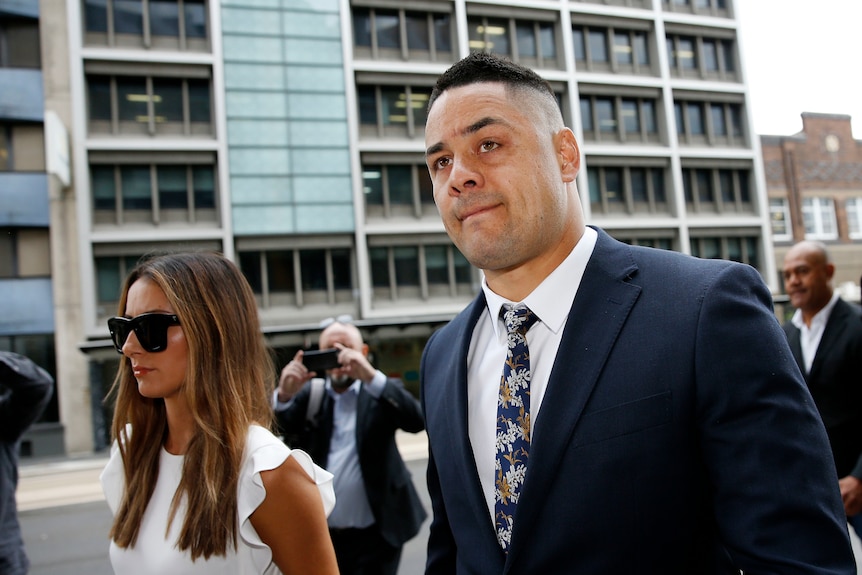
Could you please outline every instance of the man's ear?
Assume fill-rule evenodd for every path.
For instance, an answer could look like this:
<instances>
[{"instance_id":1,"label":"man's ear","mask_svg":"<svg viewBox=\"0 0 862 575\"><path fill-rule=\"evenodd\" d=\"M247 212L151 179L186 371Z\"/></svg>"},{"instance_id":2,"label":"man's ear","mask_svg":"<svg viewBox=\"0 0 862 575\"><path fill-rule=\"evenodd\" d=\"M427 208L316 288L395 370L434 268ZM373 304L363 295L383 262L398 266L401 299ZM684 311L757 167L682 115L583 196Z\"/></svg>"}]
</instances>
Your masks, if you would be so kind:
<instances>
[{"instance_id":1,"label":"man's ear","mask_svg":"<svg viewBox=\"0 0 862 575\"><path fill-rule=\"evenodd\" d=\"M564 182L570 182L575 181L580 168L580 152L578 144L574 134L570 128L564 128L556 134L556 145L560 163L561 175Z\"/></svg>"}]
</instances>

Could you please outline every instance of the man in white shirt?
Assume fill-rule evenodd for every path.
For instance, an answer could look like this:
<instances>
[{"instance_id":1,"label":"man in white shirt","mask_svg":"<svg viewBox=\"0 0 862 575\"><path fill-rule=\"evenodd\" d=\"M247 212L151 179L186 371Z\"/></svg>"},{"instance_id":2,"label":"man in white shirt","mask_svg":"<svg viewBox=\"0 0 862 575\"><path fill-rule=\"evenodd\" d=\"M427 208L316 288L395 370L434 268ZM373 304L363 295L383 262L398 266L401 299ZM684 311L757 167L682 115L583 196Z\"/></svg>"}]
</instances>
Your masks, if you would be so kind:
<instances>
[{"instance_id":1,"label":"man in white shirt","mask_svg":"<svg viewBox=\"0 0 862 575\"><path fill-rule=\"evenodd\" d=\"M796 310L791 320L784 326L790 345L826 427L836 465L841 493L848 519L858 534L862 536L862 320L859 309L840 298L831 285L835 267L824 243L815 241L801 241L793 246L785 256L783 269L785 290Z\"/></svg>"}]
</instances>

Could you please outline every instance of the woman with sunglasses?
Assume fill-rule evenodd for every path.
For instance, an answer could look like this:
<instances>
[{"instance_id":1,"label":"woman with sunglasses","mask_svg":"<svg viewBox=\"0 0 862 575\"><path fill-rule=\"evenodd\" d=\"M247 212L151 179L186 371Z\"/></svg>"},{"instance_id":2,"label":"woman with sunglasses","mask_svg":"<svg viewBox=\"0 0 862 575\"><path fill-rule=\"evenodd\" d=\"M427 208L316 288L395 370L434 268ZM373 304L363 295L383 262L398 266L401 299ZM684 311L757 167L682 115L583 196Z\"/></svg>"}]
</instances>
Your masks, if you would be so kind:
<instances>
[{"instance_id":1,"label":"woman with sunglasses","mask_svg":"<svg viewBox=\"0 0 862 575\"><path fill-rule=\"evenodd\" d=\"M115 519L110 532L110 559L117 575L162 574L338 574L337 565L325 518L334 504L332 475L315 465L305 452L289 449L269 431L272 418L270 400L273 365L261 334L256 303L248 283L234 264L216 253L189 253L158 256L140 263L125 281L119 305L120 316L107 321L114 345L124 356L110 394L115 399L112 456L100 479Z\"/></svg>"}]
</instances>

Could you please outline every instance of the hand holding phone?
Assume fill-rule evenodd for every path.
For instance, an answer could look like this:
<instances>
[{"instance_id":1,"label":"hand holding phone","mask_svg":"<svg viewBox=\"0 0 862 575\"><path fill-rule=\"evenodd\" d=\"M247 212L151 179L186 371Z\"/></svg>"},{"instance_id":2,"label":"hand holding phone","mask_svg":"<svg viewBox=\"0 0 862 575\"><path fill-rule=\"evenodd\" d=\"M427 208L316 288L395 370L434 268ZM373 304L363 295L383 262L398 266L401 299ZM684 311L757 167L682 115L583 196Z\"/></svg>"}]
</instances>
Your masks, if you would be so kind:
<instances>
[{"instance_id":1,"label":"hand holding phone","mask_svg":"<svg viewBox=\"0 0 862 575\"><path fill-rule=\"evenodd\" d=\"M309 351L303 352L302 363L309 371L315 372L318 376L322 376L326 370L337 368L341 365L338 361L339 350L335 348L323 350Z\"/></svg>"}]
</instances>

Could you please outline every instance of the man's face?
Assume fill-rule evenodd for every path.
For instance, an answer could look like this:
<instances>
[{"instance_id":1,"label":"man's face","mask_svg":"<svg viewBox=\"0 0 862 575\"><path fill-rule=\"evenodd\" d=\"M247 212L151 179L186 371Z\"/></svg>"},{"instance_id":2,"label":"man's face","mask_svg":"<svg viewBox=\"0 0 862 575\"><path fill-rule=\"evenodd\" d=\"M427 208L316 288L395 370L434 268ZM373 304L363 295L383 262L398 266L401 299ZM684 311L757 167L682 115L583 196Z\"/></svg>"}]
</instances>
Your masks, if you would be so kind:
<instances>
[{"instance_id":1,"label":"man's face","mask_svg":"<svg viewBox=\"0 0 862 575\"><path fill-rule=\"evenodd\" d=\"M558 151L564 130L553 133L539 106L523 96L513 101L502 83L478 83L450 89L442 93L432 106L426 122L426 160L432 180L435 201L447 232L458 248L472 264L481 269L505 271L546 254L559 244L563 230L572 225L575 218L566 183L574 180L578 163L564 175L560 168L565 162ZM577 148L572 136L571 142L577 155Z\"/></svg>"},{"instance_id":2,"label":"man's face","mask_svg":"<svg viewBox=\"0 0 862 575\"><path fill-rule=\"evenodd\" d=\"M792 247L785 257L783 270L784 286L792 305L807 314L812 315L816 313L828 303L832 296L831 280L834 272L834 266L826 262L820 252L801 245Z\"/></svg>"},{"instance_id":3,"label":"man's face","mask_svg":"<svg viewBox=\"0 0 862 575\"><path fill-rule=\"evenodd\" d=\"M319 349L327 349L336 348L335 344L339 343L346 347L360 352L364 354L365 350L363 341L358 331L353 326L339 323L334 323L325 329L321 334L319 338ZM331 384L338 389L343 389L352 384L355 379L347 374L347 370L343 368L335 368L327 371Z\"/></svg>"}]
</instances>

